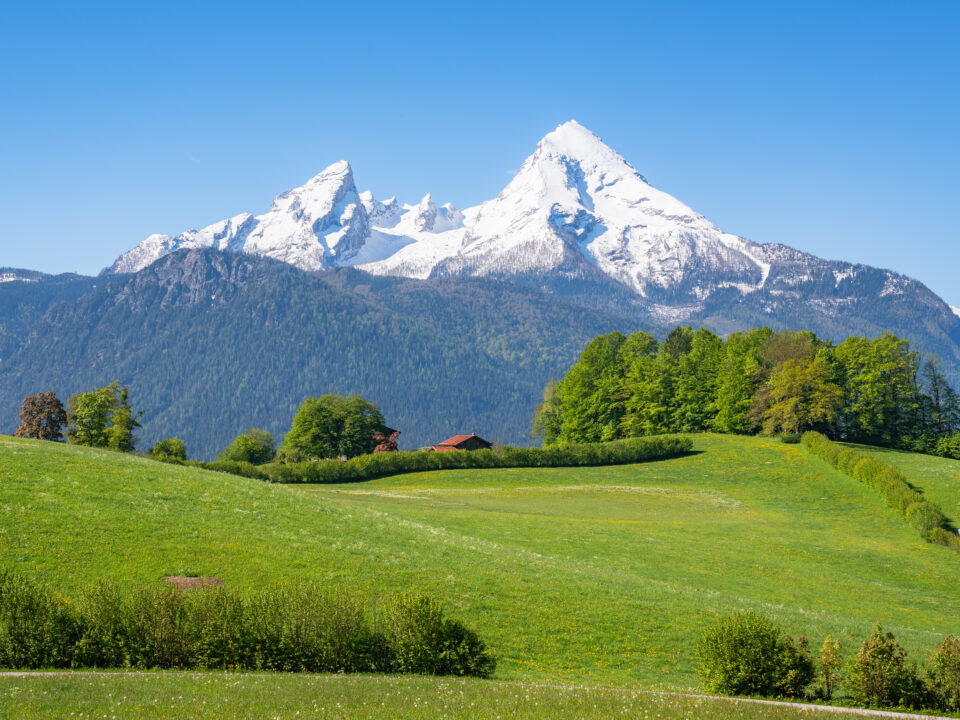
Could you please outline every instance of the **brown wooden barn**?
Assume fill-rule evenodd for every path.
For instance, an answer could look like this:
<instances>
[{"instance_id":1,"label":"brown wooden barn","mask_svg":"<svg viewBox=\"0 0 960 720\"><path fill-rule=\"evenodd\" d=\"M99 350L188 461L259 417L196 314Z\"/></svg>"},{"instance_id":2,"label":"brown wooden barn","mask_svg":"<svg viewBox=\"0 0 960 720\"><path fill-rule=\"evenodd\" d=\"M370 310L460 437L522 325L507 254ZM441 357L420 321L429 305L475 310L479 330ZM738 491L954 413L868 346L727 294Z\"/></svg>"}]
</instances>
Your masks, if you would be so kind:
<instances>
[{"instance_id":1,"label":"brown wooden barn","mask_svg":"<svg viewBox=\"0 0 960 720\"><path fill-rule=\"evenodd\" d=\"M473 433L468 435L456 435L442 442L432 446L433 450L439 452L445 452L453 450L475 450L487 448L492 448L492 444Z\"/></svg>"}]
</instances>

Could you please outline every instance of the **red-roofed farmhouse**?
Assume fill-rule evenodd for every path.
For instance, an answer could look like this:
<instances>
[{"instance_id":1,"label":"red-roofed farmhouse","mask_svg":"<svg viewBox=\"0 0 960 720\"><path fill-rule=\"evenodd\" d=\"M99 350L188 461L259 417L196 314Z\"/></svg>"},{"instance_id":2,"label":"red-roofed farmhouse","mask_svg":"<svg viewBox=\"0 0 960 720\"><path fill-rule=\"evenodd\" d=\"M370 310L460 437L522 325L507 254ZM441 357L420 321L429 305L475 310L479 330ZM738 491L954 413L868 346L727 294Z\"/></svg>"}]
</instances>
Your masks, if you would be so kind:
<instances>
[{"instance_id":1,"label":"red-roofed farmhouse","mask_svg":"<svg viewBox=\"0 0 960 720\"><path fill-rule=\"evenodd\" d=\"M453 450L474 450L488 448L492 448L492 444L473 433L468 435L456 435L438 444L432 446L433 450L439 452L445 452Z\"/></svg>"}]
</instances>

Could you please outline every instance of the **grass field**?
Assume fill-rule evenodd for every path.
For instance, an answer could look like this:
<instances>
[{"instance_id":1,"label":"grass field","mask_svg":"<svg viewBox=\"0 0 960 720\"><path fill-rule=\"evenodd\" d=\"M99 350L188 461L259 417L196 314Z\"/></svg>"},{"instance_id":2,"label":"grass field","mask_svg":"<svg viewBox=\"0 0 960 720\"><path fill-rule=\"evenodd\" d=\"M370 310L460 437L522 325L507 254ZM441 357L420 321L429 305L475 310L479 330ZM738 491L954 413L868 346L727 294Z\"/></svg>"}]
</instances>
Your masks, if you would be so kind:
<instances>
[{"instance_id":1,"label":"grass field","mask_svg":"<svg viewBox=\"0 0 960 720\"><path fill-rule=\"evenodd\" d=\"M929 500L938 505L957 528L960 521L960 461L954 459L931 456L889 449L858 445L851 446L899 469L907 476L909 482L920 489Z\"/></svg>"},{"instance_id":2,"label":"grass field","mask_svg":"<svg viewBox=\"0 0 960 720\"><path fill-rule=\"evenodd\" d=\"M236 720L304 718L343 720L379 718L483 720L506 718L513 720L540 720L562 718L606 720L617 717L671 720L795 720L814 716L825 719L868 717L861 714L841 714L830 711L811 712L791 707L760 706L731 700L673 697L626 689L414 677L314 676L165 672L109 675L87 673L50 677L0 677L0 720L44 720L67 717L161 719L165 718Z\"/></svg>"},{"instance_id":3,"label":"grass field","mask_svg":"<svg viewBox=\"0 0 960 720\"><path fill-rule=\"evenodd\" d=\"M295 578L350 585L373 597L400 589L428 591L442 600L449 614L474 626L500 658L497 679L655 688L696 688L691 652L698 633L713 615L740 608L757 609L777 619L790 634L806 634L817 647L827 632L842 637L847 654L881 621L920 660L946 633L960 633L960 555L920 541L913 529L864 486L809 455L802 447L764 439L706 435L695 437L697 454L667 461L607 468L483 470L414 474L342 486L281 486L95 450L0 437L0 566L28 572L70 594L97 578L127 586L158 582L166 575L190 572L222 578L228 585L249 586ZM942 478L944 494L954 480Z\"/></svg>"}]
</instances>

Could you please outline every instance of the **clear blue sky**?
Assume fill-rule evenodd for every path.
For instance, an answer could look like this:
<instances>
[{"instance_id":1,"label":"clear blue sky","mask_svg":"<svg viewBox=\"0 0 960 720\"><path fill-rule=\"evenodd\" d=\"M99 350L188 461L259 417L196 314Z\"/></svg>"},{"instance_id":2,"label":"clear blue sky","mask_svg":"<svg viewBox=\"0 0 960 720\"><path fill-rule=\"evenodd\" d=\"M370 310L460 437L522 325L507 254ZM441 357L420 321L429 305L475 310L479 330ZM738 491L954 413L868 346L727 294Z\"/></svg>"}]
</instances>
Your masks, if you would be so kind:
<instances>
[{"instance_id":1,"label":"clear blue sky","mask_svg":"<svg viewBox=\"0 0 960 720\"><path fill-rule=\"evenodd\" d=\"M960 2L822 2L663 2L654 3L239 3L11 3L4 7L0 38L0 265L94 273L152 232L176 233L244 211L263 212L278 192L299 184L335 160L349 159L361 188L413 202L427 192L461 207L494 197L541 136L571 117L590 127L660 188L677 196L726 230L760 242L781 242L820 255L892 268L922 280L952 304L960 306Z\"/></svg>"}]
</instances>

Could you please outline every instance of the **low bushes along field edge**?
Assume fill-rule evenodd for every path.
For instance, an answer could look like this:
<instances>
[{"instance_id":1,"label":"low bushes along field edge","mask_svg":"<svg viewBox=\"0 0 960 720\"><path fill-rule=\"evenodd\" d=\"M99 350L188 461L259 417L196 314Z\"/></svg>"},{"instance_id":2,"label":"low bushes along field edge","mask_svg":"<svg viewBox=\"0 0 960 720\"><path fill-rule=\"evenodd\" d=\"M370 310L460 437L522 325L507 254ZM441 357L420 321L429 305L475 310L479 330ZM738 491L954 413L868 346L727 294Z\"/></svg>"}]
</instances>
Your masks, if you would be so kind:
<instances>
[{"instance_id":1,"label":"low bushes along field edge","mask_svg":"<svg viewBox=\"0 0 960 720\"><path fill-rule=\"evenodd\" d=\"M911 485L900 470L862 453L834 442L821 433L811 431L803 434L802 444L814 455L828 462L834 467L868 486L878 493L887 503L916 528L920 535L929 542L945 546L960 553L960 537L951 528L948 520L940 508L925 498L923 494Z\"/></svg>"},{"instance_id":2,"label":"low bushes along field edge","mask_svg":"<svg viewBox=\"0 0 960 720\"><path fill-rule=\"evenodd\" d=\"M167 586L143 587L127 593L105 583L89 586L74 600L67 600L49 588L29 578L9 572L0 572L0 667L14 669L88 668L235 669L317 672L409 673L490 677L497 662L476 633L458 620L448 619L437 602L425 596L395 595L380 603L372 613L359 594L340 588L323 588L306 584L276 585L257 590L238 590L222 587L188 590Z\"/></svg>"},{"instance_id":3,"label":"low bushes along field edge","mask_svg":"<svg viewBox=\"0 0 960 720\"><path fill-rule=\"evenodd\" d=\"M260 470L274 482L287 483L332 483L355 482L396 474L452 469L586 466L629 464L680 456L692 451L692 440L687 436L663 435L599 443L562 445L545 448L533 448L505 446L497 449L461 450L438 452L424 450L381 453L363 455L344 461L329 459L303 463L273 464L261 466Z\"/></svg>"},{"instance_id":4,"label":"low bushes along field edge","mask_svg":"<svg viewBox=\"0 0 960 720\"><path fill-rule=\"evenodd\" d=\"M802 700L831 701L839 690L845 691L844 705L866 707L957 712L960 708L960 640L950 634L934 647L928 662L921 666L907 660L907 653L896 641L895 636L879 626L859 647L854 657L845 658L840 642L827 635L816 657L804 636L793 638L785 635L774 621L756 612L742 611L719 618L703 632L696 653L696 665L706 690L729 696L778 697Z\"/></svg>"}]
</instances>

